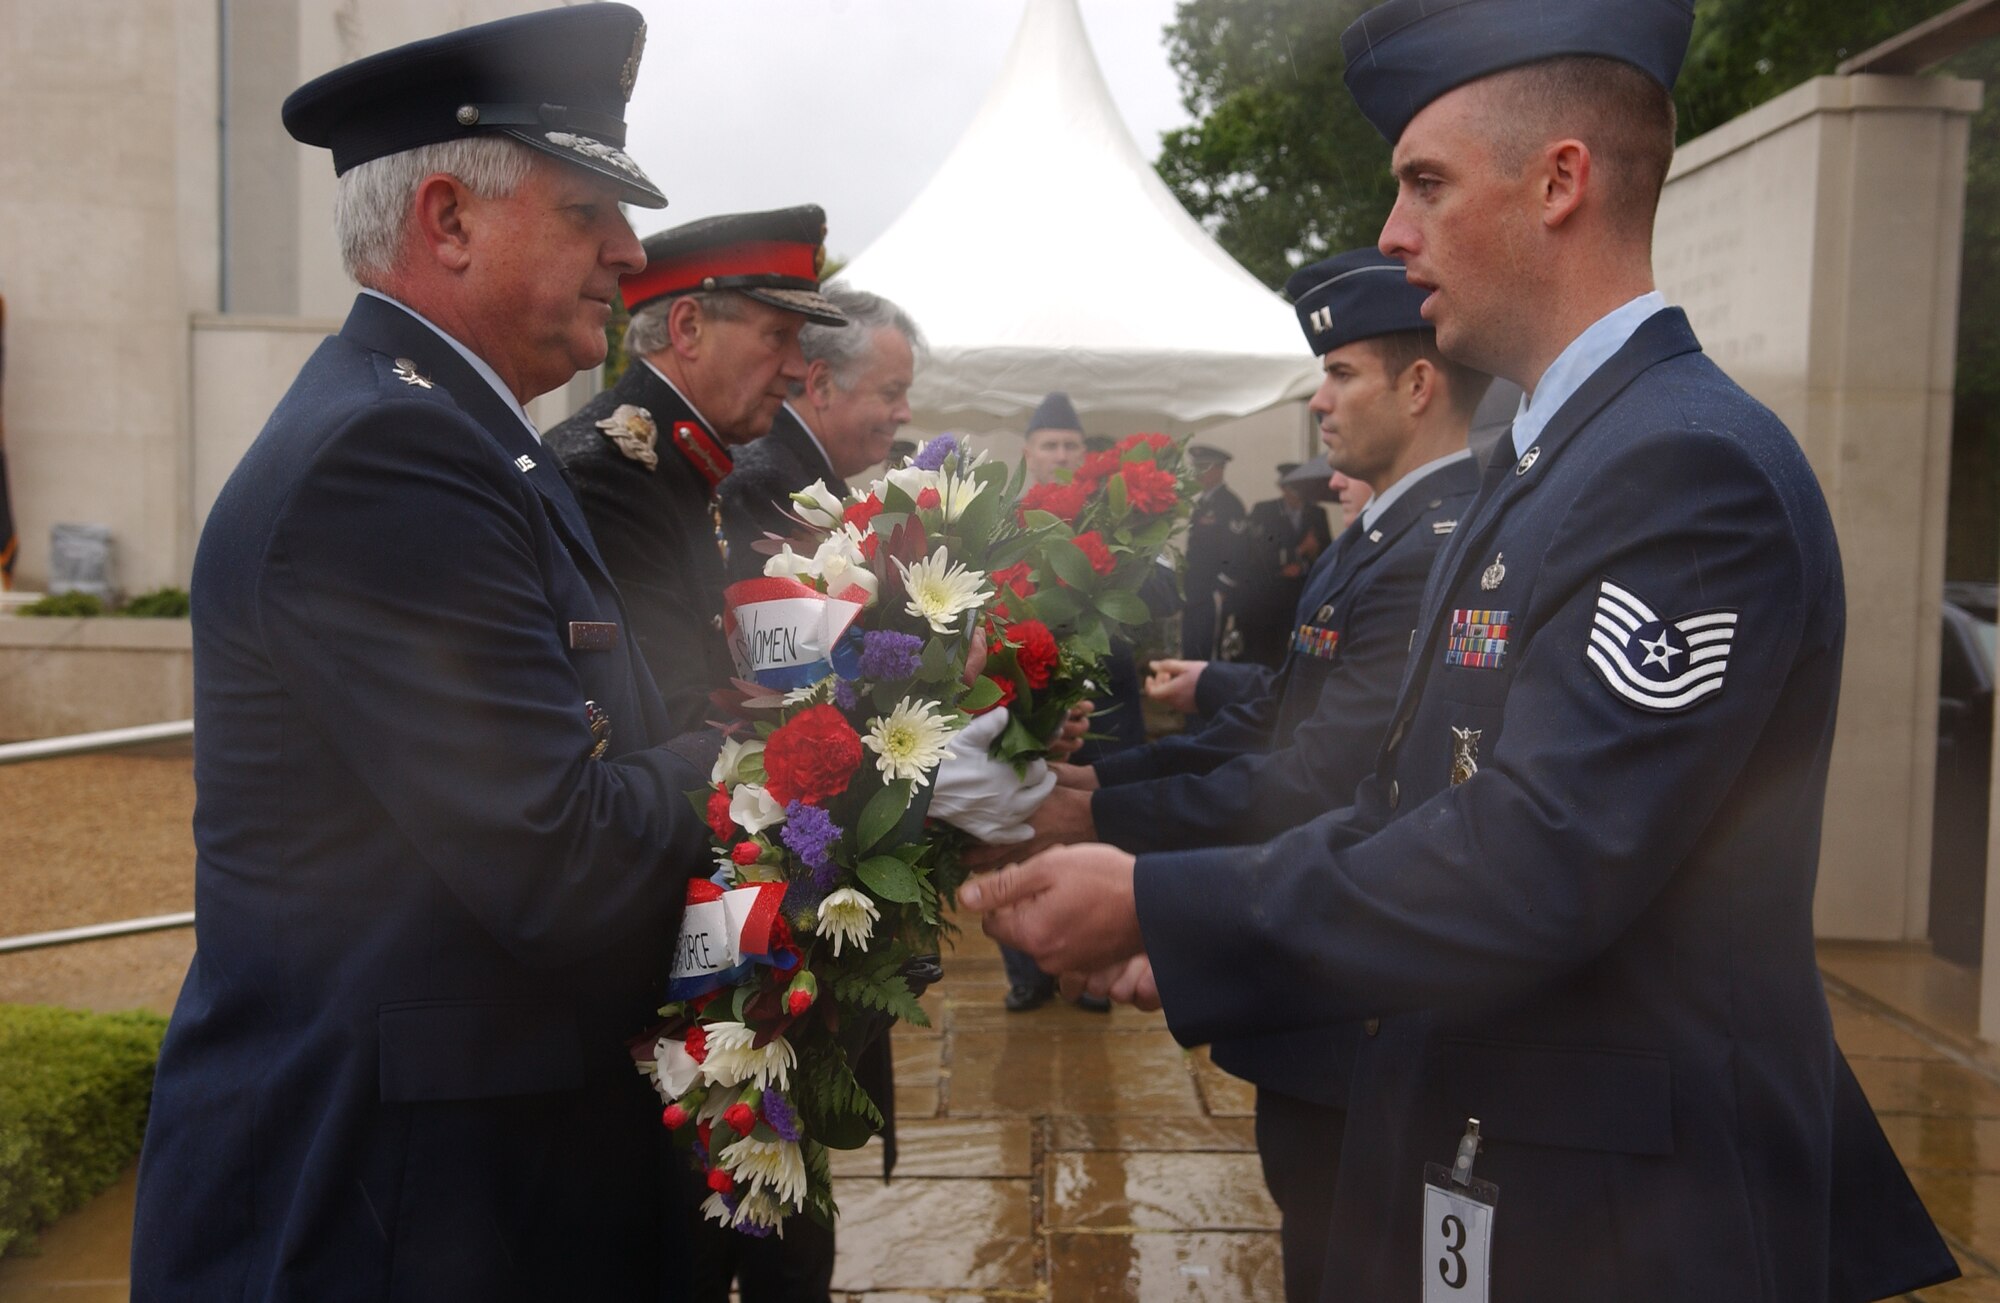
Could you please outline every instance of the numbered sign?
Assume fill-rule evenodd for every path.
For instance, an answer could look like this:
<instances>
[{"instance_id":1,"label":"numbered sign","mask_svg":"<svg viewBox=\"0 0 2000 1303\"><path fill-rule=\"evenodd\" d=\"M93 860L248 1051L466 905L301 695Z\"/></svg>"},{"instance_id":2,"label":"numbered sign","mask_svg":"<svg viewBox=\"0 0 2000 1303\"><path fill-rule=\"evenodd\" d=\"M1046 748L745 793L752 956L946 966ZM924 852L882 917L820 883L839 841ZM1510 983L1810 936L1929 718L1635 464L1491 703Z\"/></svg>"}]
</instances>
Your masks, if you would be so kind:
<instances>
[{"instance_id":1,"label":"numbered sign","mask_svg":"<svg viewBox=\"0 0 2000 1303\"><path fill-rule=\"evenodd\" d=\"M1427 1165L1425 1190L1423 1248L1423 1303L1487 1303L1494 1210L1493 1196L1498 1194L1487 1182L1475 1181L1468 1187L1451 1183L1440 1166Z\"/></svg>"}]
</instances>

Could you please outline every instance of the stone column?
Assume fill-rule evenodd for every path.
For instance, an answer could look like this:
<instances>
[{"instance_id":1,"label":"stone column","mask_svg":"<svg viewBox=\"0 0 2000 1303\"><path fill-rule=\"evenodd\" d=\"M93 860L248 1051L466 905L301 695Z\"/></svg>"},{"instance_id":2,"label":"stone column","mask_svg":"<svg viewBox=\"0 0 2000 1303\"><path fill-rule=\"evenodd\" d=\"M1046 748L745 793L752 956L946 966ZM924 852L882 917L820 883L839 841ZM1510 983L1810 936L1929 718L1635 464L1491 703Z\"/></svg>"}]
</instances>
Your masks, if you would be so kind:
<instances>
[{"instance_id":1,"label":"stone column","mask_svg":"<svg viewBox=\"0 0 2000 1303\"><path fill-rule=\"evenodd\" d=\"M1662 290L1686 309L1710 356L1793 429L1821 479L1837 528L1845 567L1849 620L1839 722L1828 793L1815 920L1823 937L1921 939L1927 929L1940 611L1968 122L1982 100L1980 84L1956 79L1866 76L1817 78L1680 148L1661 207L1654 254ZM1743 633L1754 637L1755 612L1745 612Z\"/></svg>"}]
</instances>

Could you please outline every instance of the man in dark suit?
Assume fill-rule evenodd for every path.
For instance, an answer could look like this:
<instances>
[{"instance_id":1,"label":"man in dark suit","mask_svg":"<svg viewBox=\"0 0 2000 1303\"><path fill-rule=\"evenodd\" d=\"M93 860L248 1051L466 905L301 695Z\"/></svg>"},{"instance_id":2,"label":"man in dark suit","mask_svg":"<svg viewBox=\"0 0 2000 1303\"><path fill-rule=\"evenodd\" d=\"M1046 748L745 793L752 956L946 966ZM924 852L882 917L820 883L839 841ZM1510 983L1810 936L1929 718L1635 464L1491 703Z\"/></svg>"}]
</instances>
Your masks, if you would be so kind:
<instances>
[{"instance_id":1,"label":"man in dark suit","mask_svg":"<svg viewBox=\"0 0 2000 1303\"><path fill-rule=\"evenodd\" d=\"M1373 500L1313 572L1295 612L1284 665L1203 728L1081 766L1058 766L1061 783L1032 820L1043 842L1103 841L1129 851L1260 842L1344 803L1369 769L1386 731L1426 576L1478 487L1466 433L1489 377L1441 358L1419 309L1426 295L1406 282L1401 264L1367 248L1300 268L1286 285L1309 344L1321 361L1324 380L1310 402L1333 465L1369 486ZM1359 1028L1329 1036L1315 1032L1217 1041L1215 1062L1257 1085L1257 1144L1269 1188L1281 1210L1287 1297L1296 1303L1319 1296L1353 1042Z\"/></svg>"},{"instance_id":2,"label":"man in dark suit","mask_svg":"<svg viewBox=\"0 0 2000 1303\"><path fill-rule=\"evenodd\" d=\"M898 430L910 420L908 395L924 340L908 313L878 295L834 284L823 294L849 322L844 328L810 324L799 333L806 371L799 393L780 408L769 435L742 449L718 491L731 580L762 575L771 536L790 540L800 533L790 495L820 482L836 500L849 494L848 478L887 461Z\"/></svg>"},{"instance_id":3,"label":"man in dark suit","mask_svg":"<svg viewBox=\"0 0 2000 1303\"><path fill-rule=\"evenodd\" d=\"M1243 504L1223 480L1231 454L1213 446L1197 444L1188 447L1188 456L1197 473L1200 489L1186 535L1181 655L1189 659L1214 660L1225 650L1218 645L1240 584L1241 561L1247 522Z\"/></svg>"},{"instance_id":4,"label":"man in dark suit","mask_svg":"<svg viewBox=\"0 0 2000 1303\"><path fill-rule=\"evenodd\" d=\"M1245 571L1239 603L1239 624L1244 640L1243 661L1275 668L1285 659L1294 627L1287 621L1304 590L1307 572L1334 539L1324 507L1307 500L1298 486L1286 483L1286 477L1299 468L1297 463L1278 464L1279 497L1254 503L1248 514Z\"/></svg>"},{"instance_id":5,"label":"man in dark suit","mask_svg":"<svg viewBox=\"0 0 2000 1303\"><path fill-rule=\"evenodd\" d=\"M1354 803L1247 853L1059 850L968 890L998 936L1121 994L1160 1000L1183 1042L1367 1022L1354 1057L1323 1296L1417 1300L1434 1273L1502 1299L1871 1299L1957 1274L1834 1045L1813 951L1811 898L1844 635L1843 587L1832 525L1811 468L1786 429L1704 358L1686 320L1651 288L1652 218L1673 148L1672 85L1693 19L1687 3L1606 6L1577 0L1393 0L1363 16L1345 36L1349 86L1394 147L1399 193L1381 247L1405 263L1446 354L1516 380L1529 397L1431 576L1387 738Z\"/></svg>"},{"instance_id":6,"label":"man in dark suit","mask_svg":"<svg viewBox=\"0 0 2000 1303\"><path fill-rule=\"evenodd\" d=\"M632 317L624 340L629 363L621 380L550 431L547 439L573 485L612 576L631 612L636 642L678 726L693 729L712 715L708 696L735 673L721 628L722 592L728 581L716 489L732 471L735 450L767 435L790 392L807 374L797 335L808 322L839 328L846 321L818 291L818 271L826 220L820 207L808 205L776 211L708 217L647 237L645 271L625 277L621 290Z\"/></svg>"},{"instance_id":7,"label":"man in dark suit","mask_svg":"<svg viewBox=\"0 0 2000 1303\"><path fill-rule=\"evenodd\" d=\"M644 25L629 7L604 4L525 15L388 51L325 74L286 100L285 125L302 143L331 148L339 177L336 227L350 273L365 287L340 333L316 350L216 500L195 561L197 949L163 1046L141 1168L131 1253L135 1300L612 1298L651 1293L663 1251L653 1161L657 1108L623 1045L659 999L689 871L705 869L705 832L684 794L705 782L708 764L662 745L672 732L580 511L521 406L599 361L616 281L644 259L618 205L665 202L620 146Z\"/></svg>"}]
</instances>

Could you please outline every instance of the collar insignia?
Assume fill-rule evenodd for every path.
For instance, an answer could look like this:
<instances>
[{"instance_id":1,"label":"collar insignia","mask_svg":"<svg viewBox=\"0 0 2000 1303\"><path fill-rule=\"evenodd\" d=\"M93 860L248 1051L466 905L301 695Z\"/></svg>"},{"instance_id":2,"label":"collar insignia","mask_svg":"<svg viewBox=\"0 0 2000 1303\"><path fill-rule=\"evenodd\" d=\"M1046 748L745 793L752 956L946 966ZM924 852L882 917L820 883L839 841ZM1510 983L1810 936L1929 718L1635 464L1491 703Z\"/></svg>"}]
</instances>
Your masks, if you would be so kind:
<instances>
[{"instance_id":1,"label":"collar insignia","mask_svg":"<svg viewBox=\"0 0 2000 1303\"><path fill-rule=\"evenodd\" d=\"M1524 475L1535 465L1541 454L1539 444L1531 447L1522 456L1514 470L1517 477Z\"/></svg>"},{"instance_id":2,"label":"collar insignia","mask_svg":"<svg viewBox=\"0 0 2000 1303\"><path fill-rule=\"evenodd\" d=\"M673 435L676 446L703 477L711 491L730 473L733 463L727 451L699 425L693 422L681 421L673 426Z\"/></svg>"},{"instance_id":3,"label":"collar insignia","mask_svg":"<svg viewBox=\"0 0 2000 1303\"><path fill-rule=\"evenodd\" d=\"M521 472L526 472L533 469L537 464L532 457L524 454L516 458L514 463Z\"/></svg>"},{"instance_id":4,"label":"collar insignia","mask_svg":"<svg viewBox=\"0 0 2000 1303\"><path fill-rule=\"evenodd\" d=\"M408 358L396 358L393 364L393 374L405 384L428 390L434 388L434 382L418 372L413 361Z\"/></svg>"}]
</instances>

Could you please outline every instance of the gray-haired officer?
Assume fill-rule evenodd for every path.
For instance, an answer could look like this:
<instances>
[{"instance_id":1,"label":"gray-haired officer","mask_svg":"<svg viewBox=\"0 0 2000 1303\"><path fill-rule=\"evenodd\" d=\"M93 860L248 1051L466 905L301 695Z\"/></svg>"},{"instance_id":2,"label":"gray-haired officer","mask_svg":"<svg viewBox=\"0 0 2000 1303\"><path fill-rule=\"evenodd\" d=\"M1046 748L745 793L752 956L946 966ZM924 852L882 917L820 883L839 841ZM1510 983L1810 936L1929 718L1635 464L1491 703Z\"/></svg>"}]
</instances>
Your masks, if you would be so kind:
<instances>
[{"instance_id":1,"label":"gray-haired officer","mask_svg":"<svg viewBox=\"0 0 2000 1303\"><path fill-rule=\"evenodd\" d=\"M997 913L988 929L1062 971L1094 970L1115 993L1158 996L1183 1042L1370 1020L1355 1057L1322 1297L1654 1301L1871 1299L1957 1274L1835 1046L1814 956L1811 903L1845 628L1841 571L1831 522L1811 467L1785 427L1705 359L1685 317L1652 288L1653 215L1673 150L1672 86L1694 21L1689 0L1393 0L1366 13L1344 35L1348 84L1393 146L1399 193L1380 248L1405 263L1445 355L1517 381L1528 396L1479 496L1432 572L1386 743L1354 803L1250 852L1058 850L965 893Z\"/></svg>"},{"instance_id":2,"label":"gray-haired officer","mask_svg":"<svg viewBox=\"0 0 2000 1303\"><path fill-rule=\"evenodd\" d=\"M807 323L844 328L847 319L818 290L826 218L818 206L806 205L780 210L706 217L646 238L646 268L622 280L621 291L632 316L624 338L629 364L618 382L550 431L547 439L573 483L606 564L632 615L634 637L678 727L695 728L712 715L708 693L727 684L734 672L721 626L726 571L717 489L733 468L733 450L768 435L793 387L804 383L807 371L798 336Z\"/></svg>"},{"instance_id":3,"label":"gray-haired officer","mask_svg":"<svg viewBox=\"0 0 2000 1303\"><path fill-rule=\"evenodd\" d=\"M158 1066L133 1222L132 1298L165 1300L620 1298L650 1294L664 1253L654 1161L657 1107L623 1047L657 1002L690 868L706 868L705 831L686 800L708 767L660 745L672 735L649 675L620 632L629 624L574 499L521 405L600 361L617 280L644 260L619 204L665 202L623 148L624 116L645 30L636 10L606 2L482 24L359 60L302 86L284 104L284 123L300 142L331 149L337 178L335 227L349 272L364 288L339 334L320 345L217 497L194 561L197 949Z\"/></svg>"}]
</instances>

